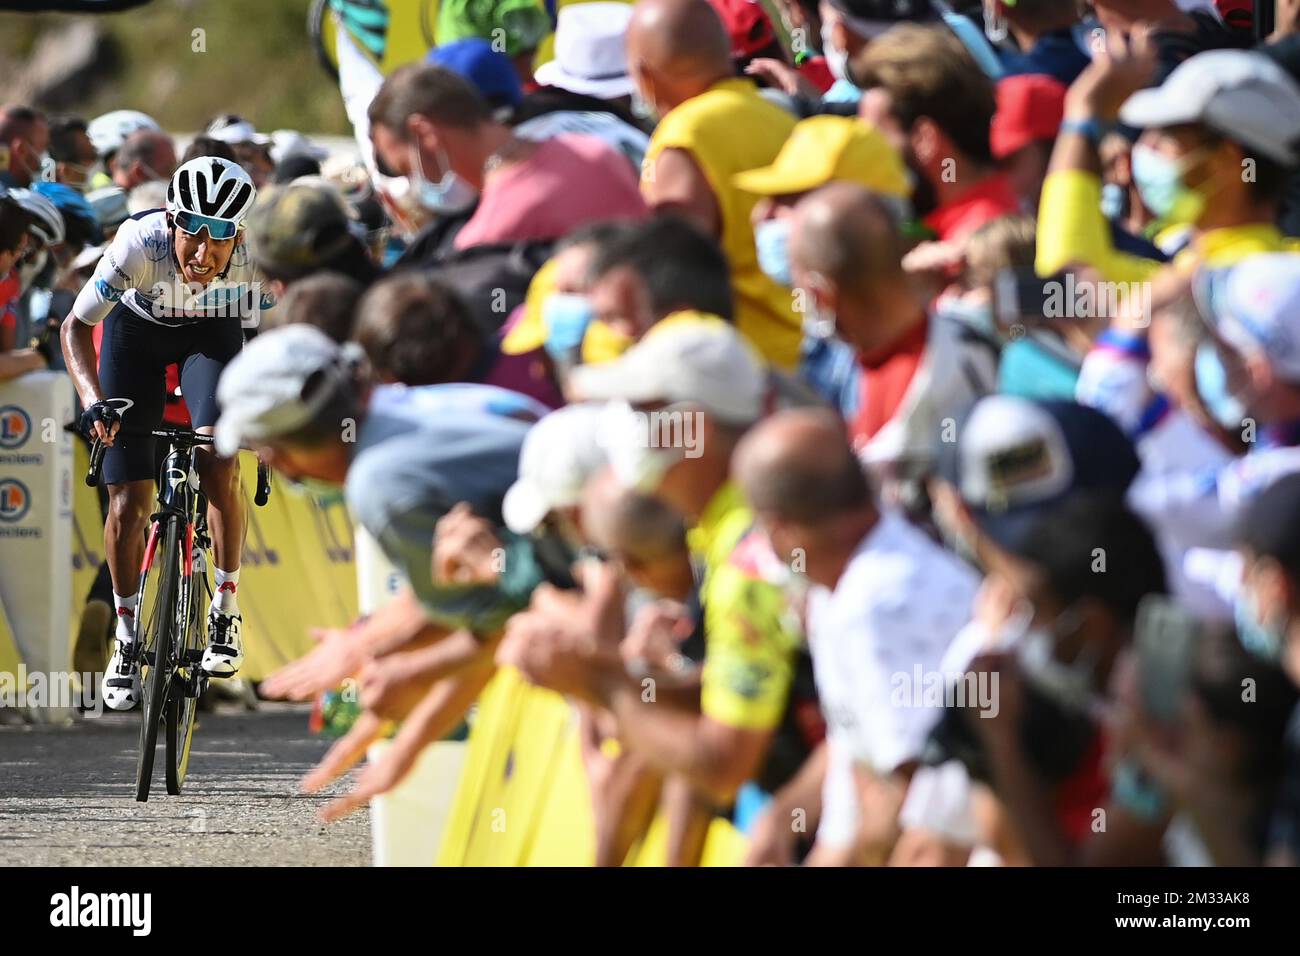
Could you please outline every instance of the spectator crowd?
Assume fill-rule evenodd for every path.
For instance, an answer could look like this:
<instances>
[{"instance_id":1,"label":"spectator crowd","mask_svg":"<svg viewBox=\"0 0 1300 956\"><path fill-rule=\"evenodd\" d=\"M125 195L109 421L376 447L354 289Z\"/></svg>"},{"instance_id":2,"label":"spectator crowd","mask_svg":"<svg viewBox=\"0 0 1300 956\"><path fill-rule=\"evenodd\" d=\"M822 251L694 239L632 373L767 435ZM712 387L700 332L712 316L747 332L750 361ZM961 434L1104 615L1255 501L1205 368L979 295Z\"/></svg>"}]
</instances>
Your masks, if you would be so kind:
<instances>
[{"instance_id":1,"label":"spectator crowd","mask_svg":"<svg viewBox=\"0 0 1300 956\"><path fill-rule=\"evenodd\" d=\"M362 712L304 784L315 791L348 772L395 722L393 744L324 809L336 819L401 783L424 748L454 730L500 667L567 697L577 711L601 865L618 865L661 813L671 865L697 865L709 822L722 816L746 834L751 865L1294 865L1300 862L1300 9L1279 2L1269 36L1228 0L984 0L982 9L930 0L599 0L562 5L553 24L501 3L497 19L439 24L440 46L387 75L355 119L358 155L332 155L292 130L266 135L240 114L217 116L183 149L146 114L124 109L86 121L15 105L0 116L0 380L62 363L53 334L128 217L161 207L177 164L212 155L240 163L259 191L241 238L274 300L220 379L217 450L252 449L302 494L338 495L404 581L391 601L264 681L263 696L306 701L355 679ZM533 70L539 38L554 27L554 56ZM167 415L186 416L173 377Z\"/></svg>"}]
</instances>

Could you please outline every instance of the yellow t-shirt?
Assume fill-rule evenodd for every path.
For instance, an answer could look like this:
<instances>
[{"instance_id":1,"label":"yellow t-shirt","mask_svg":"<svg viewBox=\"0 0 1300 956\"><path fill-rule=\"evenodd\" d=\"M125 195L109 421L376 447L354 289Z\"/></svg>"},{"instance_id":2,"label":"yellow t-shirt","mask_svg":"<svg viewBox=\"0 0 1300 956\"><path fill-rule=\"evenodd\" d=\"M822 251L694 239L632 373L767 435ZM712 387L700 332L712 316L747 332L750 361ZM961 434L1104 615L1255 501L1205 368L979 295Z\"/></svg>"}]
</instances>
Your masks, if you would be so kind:
<instances>
[{"instance_id":1,"label":"yellow t-shirt","mask_svg":"<svg viewBox=\"0 0 1300 956\"><path fill-rule=\"evenodd\" d=\"M792 291L780 286L759 269L750 215L759 197L736 188L731 181L736 173L771 164L796 124L794 117L761 97L751 80L730 77L673 109L661 119L652 136L643 169L643 184L651 172L655 158L665 149L682 149L690 154L710 184L720 212L721 230L719 238L731 268L737 327L771 363L786 371L797 363L802 325L793 307Z\"/></svg>"},{"instance_id":2,"label":"yellow t-shirt","mask_svg":"<svg viewBox=\"0 0 1300 956\"><path fill-rule=\"evenodd\" d=\"M688 545L706 569L700 591L704 617L705 658L701 676L701 709L704 715L728 726L750 730L775 730L780 724L786 708L802 638L782 587L770 578L767 562L775 560L753 528L753 514L743 501L738 486L729 482L712 497L697 525L688 532Z\"/></svg>"}]
</instances>

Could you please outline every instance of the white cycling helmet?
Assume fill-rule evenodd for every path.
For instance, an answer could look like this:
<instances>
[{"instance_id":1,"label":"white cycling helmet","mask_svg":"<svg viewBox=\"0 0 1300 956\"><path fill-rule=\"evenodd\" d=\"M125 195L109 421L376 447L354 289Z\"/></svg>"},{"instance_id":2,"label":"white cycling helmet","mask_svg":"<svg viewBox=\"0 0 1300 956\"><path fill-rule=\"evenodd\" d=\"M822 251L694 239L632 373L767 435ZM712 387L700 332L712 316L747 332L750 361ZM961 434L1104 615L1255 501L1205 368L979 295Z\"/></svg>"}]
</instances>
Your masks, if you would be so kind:
<instances>
[{"instance_id":1,"label":"white cycling helmet","mask_svg":"<svg viewBox=\"0 0 1300 956\"><path fill-rule=\"evenodd\" d=\"M233 238L256 199L256 189L250 176L239 164L222 158L207 156L190 160L178 168L172 178L167 191L166 208L176 226L186 233L196 234L205 226L213 239Z\"/></svg>"},{"instance_id":2,"label":"white cycling helmet","mask_svg":"<svg viewBox=\"0 0 1300 956\"><path fill-rule=\"evenodd\" d=\"M131 135L141 130L160 130L161 128L155 120L142 112L131 110L115 110L95 118L87 125L87 134L99 156L104 156L119 149Z\"/></svg>"},{"instance_id":3,"label":"white cycling helmet","mask_svg":"<svg viewBox=\"0 0 1300 956\"><path fill-rule=\"evenodd\" d=\"M34 234L44 242L46 246L53 246L64 242L66 237L65 226L63 216L53 202L39 193L25 188L9 190L9 198L18 203L27 213L32 221L28 231Z\"/></svg>"}]
</instances>

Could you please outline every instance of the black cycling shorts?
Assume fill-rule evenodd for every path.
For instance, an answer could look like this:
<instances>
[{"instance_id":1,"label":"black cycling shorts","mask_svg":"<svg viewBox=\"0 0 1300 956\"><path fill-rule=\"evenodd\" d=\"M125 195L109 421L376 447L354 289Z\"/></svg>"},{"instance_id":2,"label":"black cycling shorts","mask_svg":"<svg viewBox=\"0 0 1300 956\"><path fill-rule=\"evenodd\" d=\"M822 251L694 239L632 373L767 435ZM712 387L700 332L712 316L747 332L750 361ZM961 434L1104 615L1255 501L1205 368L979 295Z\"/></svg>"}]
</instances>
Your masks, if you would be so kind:
<instances>
[{"instance_id":1,"label":"black cycling shorts","mask_svg":"<svg viewBox=\"0 0 1300 956\"><path fill-rule=\"evenodd\" d=\"M214 425L218 416L216 397L218 379L225 366L240 352L244 339L239 317L206 318L183 326L166 326L143 319L120 303L107 315L100 353L99 376L103 397L129 399L135 403L123 414L123 427L150 429L161 425L166 396L166 368L173 363L179 366L181 391L195 428ZM105 453L102 472L104 484L156 479L155 438L123 435Z\"/></svg>"}]
</instances>

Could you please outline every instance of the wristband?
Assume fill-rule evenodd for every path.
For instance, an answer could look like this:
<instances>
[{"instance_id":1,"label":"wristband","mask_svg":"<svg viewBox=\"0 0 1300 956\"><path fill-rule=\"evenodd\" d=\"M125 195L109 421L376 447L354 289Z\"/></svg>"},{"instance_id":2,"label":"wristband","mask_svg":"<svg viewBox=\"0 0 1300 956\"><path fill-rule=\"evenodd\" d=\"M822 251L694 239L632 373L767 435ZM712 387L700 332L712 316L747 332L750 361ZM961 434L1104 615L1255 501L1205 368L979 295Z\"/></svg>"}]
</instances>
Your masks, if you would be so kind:
<instances>
[{"instance_id":1,"label":"wristband","mask_svg":"<svg viewBox=\"0 0 1300 956\"><path fill-rule=\"evenodd\" d=\"M1069 133L1076 133L1084 136L1094 147L1099 146L1101 140L1109 130L1109 126L1103 124L1094 117L1084 119L1068 118L1063 119L1058 130L1058 135Z\"/></svg>"}]
</instances>

